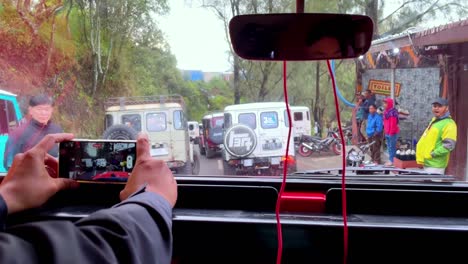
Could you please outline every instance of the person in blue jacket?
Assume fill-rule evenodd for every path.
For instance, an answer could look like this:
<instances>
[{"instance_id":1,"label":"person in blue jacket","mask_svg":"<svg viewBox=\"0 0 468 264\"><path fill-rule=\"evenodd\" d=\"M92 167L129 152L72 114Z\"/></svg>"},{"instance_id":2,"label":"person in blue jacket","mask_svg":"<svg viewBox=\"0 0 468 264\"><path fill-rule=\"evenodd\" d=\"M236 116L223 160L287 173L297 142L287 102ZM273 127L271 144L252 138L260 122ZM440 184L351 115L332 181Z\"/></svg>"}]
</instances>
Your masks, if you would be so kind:
<instances>
[{"instance_id":1,"label":"person in blue jacket","mask_svg":"<svg viewBox=\"0 0 468 264\"><path fill-rule=\"evenodd\" d=\"M369 104L369 112L367 124L366 131L368 138L368 143L375 142L370 148L371 152L371 156L373 163L377 164L381 164L381 153L380 149L381 149L383 127L383 123L382 116L377 113L377 108L375 104Z\"/></svg>"}]
</instances>

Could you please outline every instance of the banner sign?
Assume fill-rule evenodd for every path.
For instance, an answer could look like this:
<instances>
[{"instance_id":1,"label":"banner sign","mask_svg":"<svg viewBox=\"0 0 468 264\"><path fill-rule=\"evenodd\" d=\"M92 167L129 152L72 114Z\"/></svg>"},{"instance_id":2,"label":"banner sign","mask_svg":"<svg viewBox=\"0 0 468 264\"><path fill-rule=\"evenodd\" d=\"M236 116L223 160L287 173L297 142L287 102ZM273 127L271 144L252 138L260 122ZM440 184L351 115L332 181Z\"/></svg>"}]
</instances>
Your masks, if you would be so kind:
<instances>
[{"instance_id":1,"label":"banner sign","mask_svg":"<svg viewBox=\"0 0 468 264\"><path fill-rule=\"evenodd\" d=\"M375 80L370 79L372 80L369 80L368 89L370 89L374 94L378 94L388 96L392 95L391 94L391 82L387 81ZM401 83L395 83L395 97L399 97L401 87Z\"/></svg>"}]
</instances>

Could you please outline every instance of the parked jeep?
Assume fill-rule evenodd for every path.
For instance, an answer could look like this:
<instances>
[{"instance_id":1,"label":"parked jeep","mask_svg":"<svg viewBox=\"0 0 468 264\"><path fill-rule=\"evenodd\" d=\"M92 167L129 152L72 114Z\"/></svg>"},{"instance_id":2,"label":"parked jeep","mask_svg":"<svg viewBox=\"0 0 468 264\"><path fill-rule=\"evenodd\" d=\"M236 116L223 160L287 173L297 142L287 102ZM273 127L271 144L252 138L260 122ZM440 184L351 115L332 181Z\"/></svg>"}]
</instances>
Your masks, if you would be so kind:
<instances>
[{"instance_id":1,"label":"parked jeep","mask_svg":"<svg viewBox=\"0 0 468 264\"><path fill-rule=\"evenodd\" d=\"M283 169L284 161L288 158L288 172L291 173L296 171L294 143L292 137L289 146L289 157L284 156L287 144L288 131L290 124L287 114L285 103L270 102L272 103L253 103L227 106L224 110L224 147L222 152L224 169L224 175L281 175Z\"/></svg>"},{"instance_id":2,"label":"parked jeep","mask_svg":"<svg viewBox=\"0 0 468 264\"><path fill-rule=\"evenodd\" d=\"M206 158L213 158L216 154L220 150L223 143L223 130L224 116L222 112L216 112L218 113L213 113L205 115L202 120L203 134L203 145L200 144L201 153L206 154Z\"/></svg>"},{"instance_id":3,"label":"parked jeep","mask_svg":"<svg viewBox=\"0 0 468 264\"><path fill-rule=\"evenodd\" d=\"M124 140L135 139L138 132L143 132L147 133L151 142L151 155L167 162L169 168L178 174L198 175L200 168L200 159L198 151L195 150L192 143L189 138L185 113L185 104L183 98L178 95L171 95L167 96L126 97L114 98L110 98L106 103L105 130L102 137L105 139L117 139Z\"/></svg>"},{"instance_id":4,"label":"parked jeep","mask_svg":"<svg viewBox=\"0 0 468 264\"><path fill-rule=\"evenodd\" d=\"M0 89L0 173L6 172L4 165L4 154L6 143L8 139L8 135L10 131L17 127L22 117L19 105L16 98L16 95L6 91Z\"/></svg>"}]
</instances>

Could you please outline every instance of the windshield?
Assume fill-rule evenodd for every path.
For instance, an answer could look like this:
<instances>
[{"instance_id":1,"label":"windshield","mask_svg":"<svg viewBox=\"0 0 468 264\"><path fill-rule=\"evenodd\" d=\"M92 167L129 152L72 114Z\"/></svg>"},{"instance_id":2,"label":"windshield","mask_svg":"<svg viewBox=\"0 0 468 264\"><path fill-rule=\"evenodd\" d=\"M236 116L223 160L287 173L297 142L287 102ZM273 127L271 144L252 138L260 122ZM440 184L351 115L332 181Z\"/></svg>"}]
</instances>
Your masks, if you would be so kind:
<instances>
[{"instance_id":1,"label":"windshield","mask_svg":"<svg viewBox=\"0 0 468 264\"><path fill-rule=\"evenodd\" d=\"M334 73L344 136L342 141L338 129L332 83L326 61L288 62L285 77L282 62L243 60L235 54L229 41L229 21L234 15L295 12L295 1L184 1L180 0L90 1L41 1L0 1L0 172L5 172L11 164L12 157L37 143L38 138L33 136L19 136L36 123L47 126L53 124L84 139L134 139L138 132L147 133L152 143L152 155L167 162L173 172L181 176L263 177L268 176L280 177L287 159L290 177L314 177L320 171L341 168L343 151L348 167L381 170L391 168L454 176L449 180L465 180L467 157L467 119L462 116L468 109L463 99L468 95L463 86L467 81L467 6L464 0L418 1L305 1L305 12L368 14L375 22L374 41L368 53L358 58L331 61L331 68ZM283 78L287 81L291 121L288 116L283 89ZM97 164L99 157L90 157L82 163ZM200 123L200 132L189 134ZM290 126L292 130L289 146L287 140Z\"/></svg>"}]
</instances>

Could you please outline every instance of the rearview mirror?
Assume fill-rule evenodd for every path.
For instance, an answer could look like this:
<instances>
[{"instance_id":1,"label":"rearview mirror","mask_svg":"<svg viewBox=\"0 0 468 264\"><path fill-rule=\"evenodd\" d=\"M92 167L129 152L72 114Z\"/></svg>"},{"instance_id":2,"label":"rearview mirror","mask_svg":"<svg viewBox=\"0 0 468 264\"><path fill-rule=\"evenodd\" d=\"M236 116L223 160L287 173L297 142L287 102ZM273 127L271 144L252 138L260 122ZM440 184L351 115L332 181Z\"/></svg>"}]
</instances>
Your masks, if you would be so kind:
<instances>
[{"instance_id":1,"label":"rearview mirror","mask_svg":"<svg viewBox=\"0 0 468 264\"><path fill-rule=\"evenodd\" d=\"M301 14L276 14L242 15L234 17L230 22L229 27L231 42L236 53L242 58L252 60L289 60L293 61L302 60L316 60L335 59L354 58L366 53L370 47L373 33L373 22L368 16L339 14Z\"/></svg>"}]
</instances>

